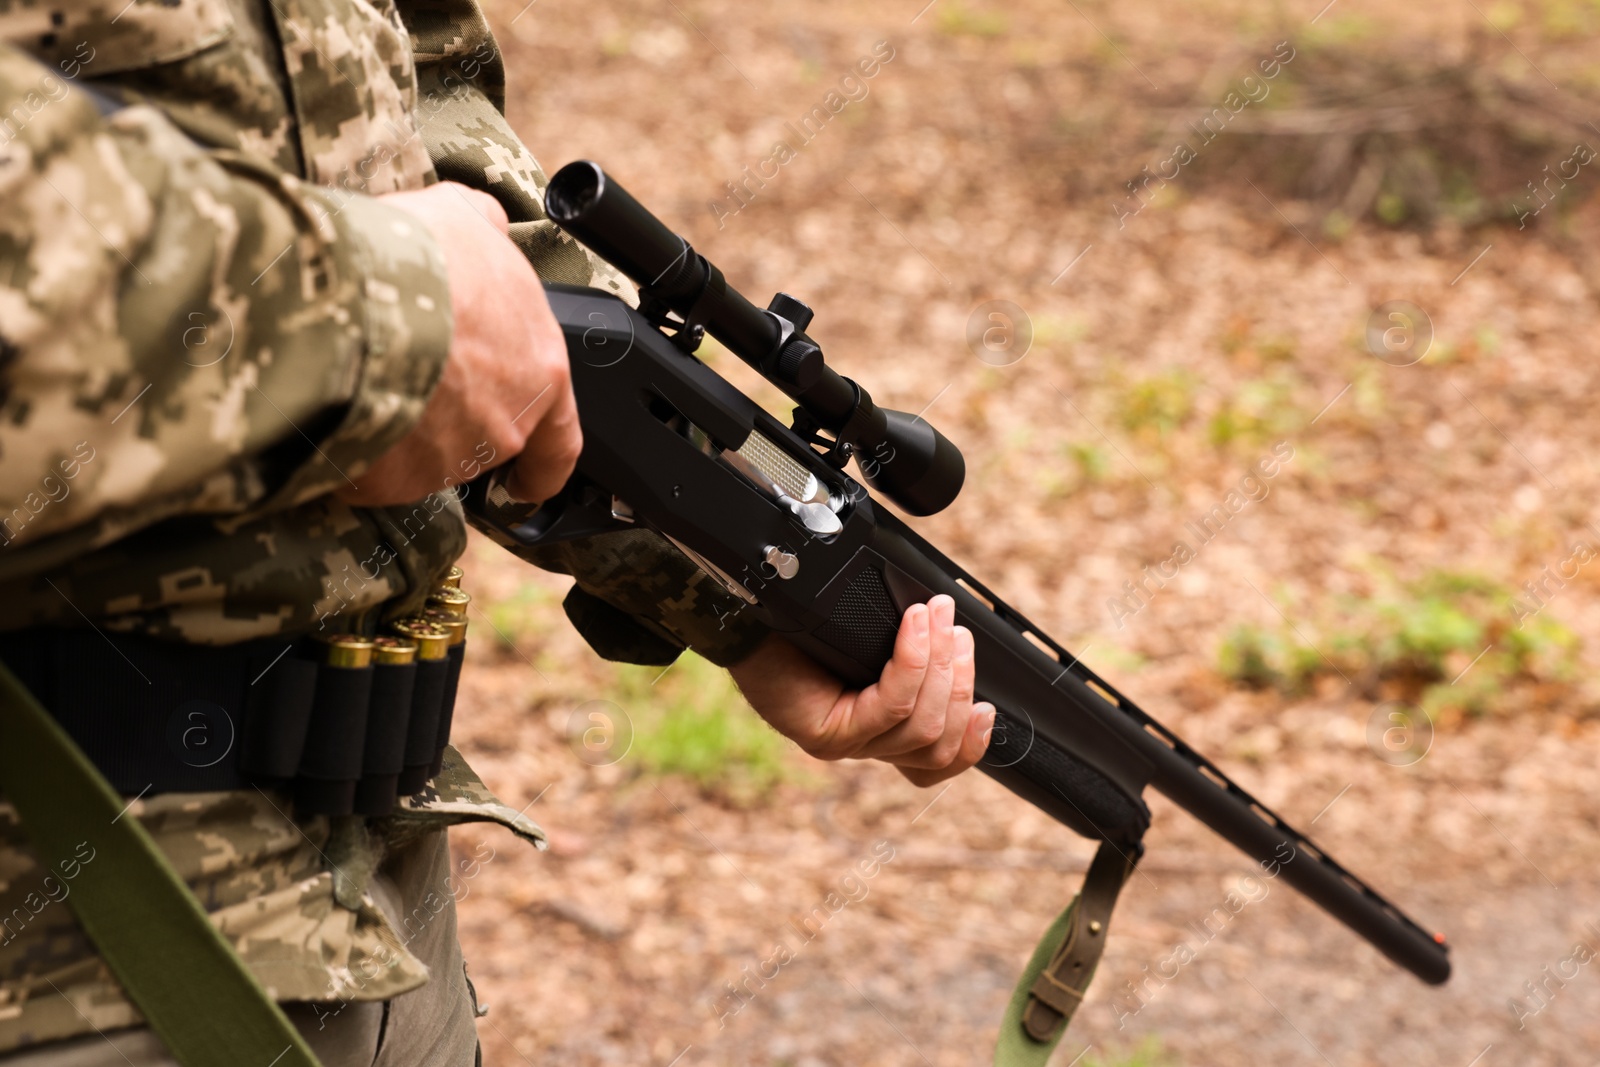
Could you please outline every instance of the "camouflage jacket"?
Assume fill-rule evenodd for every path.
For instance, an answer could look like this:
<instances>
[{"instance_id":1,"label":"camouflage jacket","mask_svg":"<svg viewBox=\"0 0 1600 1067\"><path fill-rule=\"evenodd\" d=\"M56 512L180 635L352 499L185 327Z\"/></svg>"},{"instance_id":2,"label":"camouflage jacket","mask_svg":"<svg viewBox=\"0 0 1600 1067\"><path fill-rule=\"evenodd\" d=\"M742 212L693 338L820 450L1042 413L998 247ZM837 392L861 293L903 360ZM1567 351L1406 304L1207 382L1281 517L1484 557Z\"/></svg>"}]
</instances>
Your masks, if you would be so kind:
<instances>
[{"instance_id":1,"label":"camouflage jacket","mask_svg":"<svg viewBox=\"0 0 1600 1067\"><path fill-rule=\"evenodd\" d=\"M543 173L502 117L502 61L475 0L0 0L0 629L77 625L216 645L411 612L463 549L466 528L450 485L411 508L352 509L331 497L415 424L448 355L451 306L439 248L419 224L373 197L447 177L497 195L514 221L513 236L546 280L624 288L619 279L543 219ZM136 807L267 985L285 999L340 996L339 967L392 932L336 886L302 845L327 841L329 827L290 824L252 793L151 797ZM726 627L701 587L705 577L662 540L632 534L564 548L534 561L577 578L567 612L604 655L658 662L689 644L721 663L739 658L760 636L751 626ZM101 1028L133 1016L60 907L25 946L0 944L0 1049L86 1029L82 1016L30 996L46 975L76 1004L95 1004ZM23 914L39 865L0 803L0 917ZM292 901L293 931L240 932L225 910L261 896ZM379 1000L423 979L401 967L392 982L366 985L353 996ZM444 807L447 820L494 808L487 800ZM464 479L494 461L481 455L463 462Z\"/></svg>"}]
</instances>

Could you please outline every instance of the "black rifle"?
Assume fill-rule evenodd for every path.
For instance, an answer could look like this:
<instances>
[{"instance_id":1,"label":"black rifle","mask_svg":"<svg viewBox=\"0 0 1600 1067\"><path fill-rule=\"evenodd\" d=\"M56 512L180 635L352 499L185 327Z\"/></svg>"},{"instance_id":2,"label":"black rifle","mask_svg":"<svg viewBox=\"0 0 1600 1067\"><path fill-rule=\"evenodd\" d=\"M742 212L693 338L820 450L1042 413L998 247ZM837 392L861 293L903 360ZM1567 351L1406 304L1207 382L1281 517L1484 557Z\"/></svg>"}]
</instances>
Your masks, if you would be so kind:
<instances>
[{"instance_id":1,"label":"black rifle","mask_svg":"<svg viewBox=\"0 0 1600 1067\"><path fill-rule=\"evenodd\" d=\"M1113 845L1132 865L1150 818L1141 792L1152 785L1401 965L1429 983L1443 983L1451 972L1444 938L1424 930L872 499L871 489L915 516L935 513L954 501L965 475L958 449L921 418L877 407L863 388L827 367L819 345L805 333L813 311L785 293L760 310L727 283L722 274L594 164L576 161L553 176L545 201L550 218L641 286L640 310L600 290L548 284L547 296L567 339L584 444L574 477L558 497L517 522L493 521L492 490L480 479L467 499L473 522L502 543L534 545L642 524L666 536L728 590L733 610L748 611L847 682L861 686L875 680L890 657L900 616L908 606L945 592L975 639L977 696L999 709L981 770L1082 835ZM791 426L769 414L691 354L708 333L797 402ZM851 456L858 462L859 481L842 471Z\"/></svg>"}]
</instances>

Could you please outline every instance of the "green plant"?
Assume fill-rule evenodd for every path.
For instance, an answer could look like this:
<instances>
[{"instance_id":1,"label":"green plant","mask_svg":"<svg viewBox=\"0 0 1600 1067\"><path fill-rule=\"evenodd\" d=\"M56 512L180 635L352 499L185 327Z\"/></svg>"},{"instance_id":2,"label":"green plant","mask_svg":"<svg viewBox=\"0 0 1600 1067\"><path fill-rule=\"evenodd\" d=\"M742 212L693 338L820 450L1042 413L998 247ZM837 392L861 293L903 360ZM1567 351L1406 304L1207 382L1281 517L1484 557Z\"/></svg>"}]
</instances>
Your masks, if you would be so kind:
<instances>
[{"instance_id":1,"label":"green plant","mask_svg":"<svg viewBox=\"0 0 1600 1067\"><path fill-rule=\"evenodd\" d=\"M1543 35L1547 40L1565 40L1585 37L1593 35L1595 23L1593 4L1586 11L1585 6L1572 0L1552 0L1543 5L1541 24Z\"/></svg>"},{"instance_id":2,"label":"green plant","mask_svg":"<svg viewBox=\"0 0 1600 1067\"><path fill-rule=\"evenodd\" d=\"M1248 686L1298 692L1319 676L1336 674L1373 683L1390 680L1409 690L1430 714L1450 708L1474 714L1497 710L1507 704L1507 690L1516 682L1570 682L1575 676L1578 636L1546 613L1520 619L1512 605L1517 591L1492 579L1471 573L1434 571L1405 584L1378 574L1379 592L1371 597L1339 597L1310 618L1289 609L1294 625L1236 627L1219 646L1216 665L1223 676Z\"/></svg>"},{"instance_id":3,"label":"green plant","mask_svg":"<svg viewBox=\"0 0 1600 1067\"><path fill-rule=\"evenodd\" d=\"M1427 579L1392 601L1372 604L1374 626L1367 639L1368 654L1380 670L1407 671L1429 678L1443 676L1447 658L1456 653L1474 656L1484 648L1490 626L1480 601L1472 595L1483 591L1461 585L1433 585Z\"/></svg>"},{"instance_id":4,"label":"green plant","mask_svg":"<svg viewBox=\"0 0 1600 1067\"><path fill-rule=\"evenodd\" d=\"M1380 192L1374 203L1374 212L1381 221L1392 226L1396 226L1406 221L1410 214L1409 207L1405 197L1402 193L1391 191Z\"/></svg>"},{"instance_id":5,"label":"green plant","mask_svg":"<svg viewBox=\"0 0 1600 1067\"><path fill-rule=\"evenodd\" d=\"M1144 1039L1139 1045L1130 1050L1114 1053L1107 1057L1092 1055L1084 1060L1085 1067L1176 1067L1176 1060L1163 1048L1159 1039L1153 1036Z\"/></svg>"},{"instance_id":6,"label":"green plant","mask_svg":"<svg viewBox=\"0 0 1600 1067\"><path fill-rule=\"evenodd\" d=\"M1442 184L1442 210L1446 214L1462 220L1475 220L1487 214L1487 206L1475 183L1472 175L1467 169L1460 166L1452 166L1444 176Z\"/></svg>"},{"instance_id":7,"label":"green plant","mask_svg":"<svg viewBox=\"0 0 1600 1067\"><path fill-rule=\"evenodd\" d=\"M1345 212L1338 208L1334 208L1325 215L1322 222L1322 232L1328 237L1336 241L1343 240L1353 230L1354 222Z\"/></svg>"},{"instance_id":8,"label":"green plant","mask_svg":"<svg viewBox=\"0 0 1600 1067\"><path fill-rule=\"evenodd\" d=\"M1520 5L1509 0L1501 0L1489 7L1486 18L1497 31L1503 32L1513 29L1523 21L1524 14Z\"/></svg>"},{"instance_id":9,"label":"green plant","mask_svg":"<svg viewBox=\"0 0 1600 1067\"><path fill-rule=\"evenodd\" d=\"M1352 14L1335 14L1331 17L1320 20L1320 24L1310 29L1303 37L1304 46L1315 49L1336 49L1342 46L1358 45L1377 36L1380 30L1379 24L1367 16Z\"/></svg>"},{"instance_id":10,"label":"green plant","mask_svg":"<svg viewBox=\"0 0 1600 1067\"><path fill-rule=\"evenodd\" d=\"M1087 337L1088 327L1082 316L1075 315L1070 317L1048 314L1039 314L1032 319L1034 346L1042 347L1060 344L1077 344Z\"/></svg>"},{"instance_id":11,"label":"green plant","mask_svg":"<svg viewBox=\"0 0 1600 1067\"><path fill-rule=\"evenodd\" d=\"M1301 414L1291 401L1293 386L1286 376L1280 372L1270 377L1248 381L1220 407L1208 422L1207 433L1212 445L1224 447L1236 444L1252 450L1283 437L1301 425Z\"/></svg>"},{"instance_id":12,"label":"green plant","mask_svg":"<svg viewBox=\"0 0 1600 1067\"><path fill-rule=\"evenodd\" d=\"M1320 661L1315 650L1301 643L1291 630L1280 631L1249 625L1237 626L1223 641L1218 652L1218 668L1224 677L1254 688L1276 687L1289 692L1299 691L1316 672Z\"/></svg>"},{"instance_id":13,"label":"green plant","mask_svg":"<svg viewBox=\"0 0 1600 1067\"><path fill-rule=\"evenodd\" d=\"M936 25L941 32L954 36L973 36L983 38L993 38L1005 33L1009 24L1007 17L1002 12L974 11L959 3L947 3L940 12Z\"/></svg>"},{"instance_id":14,"label":"green plant","mask_svg":"<svg viewBox=\"0 0 1600 1067\"><path fill-rule=\"evenodd\" d=\"M1107 452L1101 447L1092 443L1082 442L1070 442L1063 447L1064 454L1075 466L1078 473L1080 484L1088 484L1102 481L1109 475L1110 461Z\"/></svg>"},{"instance_id":15,"label":"green plant","mask_svg":"<svg viewBox=\"0 0 1600 1067\"><path fill-rule=\"evenodd\" d=\"M1349 403L1356 415L1369 422L1379 421L1387 414L1388 400L1382 364L1369 357L1363 362L1358 364ZM1364 339L1358 344L1364 354L1366 350Z\"/></svg>"},{"instance_id":16,"label":"green plant","mask_svg":"<svg viewBox=\"0 0 1600 1067\"><path fill-rule=\"evenodd\" d=\"M1276 336L1265 339L1258 343L1257 349L1264 361L1271 362L1288 362L1294 360L1296 353L1296 344L1293 338L1280 336Z\"/></svg>"},{"instance_id":17,"label":"green plant","mask_svg":"<svg viewBox=\"0 0 1600 1067\"><path fill-rule=\"evenodd\" d=\"M1173 368L1156 375L1136 381L1122 388L1116 400L1118 422L1126 430L1141 435L1165 438L1188 420L1194 409L1195 382L1193 375L1184 368Z\"/></svg>"},{"instance_id":18,"label":"green plant","mask_svg":"<svg viewBox=\"0 0 1600 1067\"><path fill-rule=\"evenodd\" d=\"M490 623L488 635L498 647L515 650L524 646L526 639L534 638L546 631L550 622L559 615L554 592L534 583L523 583L510 597L484 602L483 609Z\"/></svg>"},{"instance_id":19,"label":"green plant","mask_svg":"<svg viewBox=\"0 0 1600 1067\"><path fill-rule=\"evenodd\" d=\"M740 803L763 799L778 783L802 776L787 758L791 745L751 710L727 672L689 651L664 672L658 668L625 667L618 671L617 700L631 715L635 734L627 758L647 775L686 777L704 789Z\"/></svg>"}]
</instances>

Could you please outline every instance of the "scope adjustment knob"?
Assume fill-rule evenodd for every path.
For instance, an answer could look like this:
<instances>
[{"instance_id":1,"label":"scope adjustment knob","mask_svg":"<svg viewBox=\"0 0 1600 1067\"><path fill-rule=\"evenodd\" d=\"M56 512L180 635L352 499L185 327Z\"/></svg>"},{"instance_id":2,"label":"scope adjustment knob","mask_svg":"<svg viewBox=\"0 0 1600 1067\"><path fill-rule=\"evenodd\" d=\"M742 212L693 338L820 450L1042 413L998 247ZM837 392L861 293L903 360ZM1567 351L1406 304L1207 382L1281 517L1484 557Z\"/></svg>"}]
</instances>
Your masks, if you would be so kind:
<instances>
[{"instance_id":1,"label":"scope adjustment knob","mask_svg":"<svg viewBox=\"0 0 1600 1067\"><path fill-rule=\"evenodd\" d=\"M792 323L797 331L804 331L815 316L813 309L803 302L787 293L779 292L771 300L767 309Z\"/></svg>"},{"instance_id":2,"label":"scope adjustment knob","mask_svg":"<svg viewBox=\"0 0 1600 1067\"><path fill-rule=\"evenodd\" d=\"M777 364L777 374L782 380L802 389L807 389L816 383L824 367L824 360L820 348L813 342L802 336L792 336L779 353Z\"/></svg>"}]
</instances>

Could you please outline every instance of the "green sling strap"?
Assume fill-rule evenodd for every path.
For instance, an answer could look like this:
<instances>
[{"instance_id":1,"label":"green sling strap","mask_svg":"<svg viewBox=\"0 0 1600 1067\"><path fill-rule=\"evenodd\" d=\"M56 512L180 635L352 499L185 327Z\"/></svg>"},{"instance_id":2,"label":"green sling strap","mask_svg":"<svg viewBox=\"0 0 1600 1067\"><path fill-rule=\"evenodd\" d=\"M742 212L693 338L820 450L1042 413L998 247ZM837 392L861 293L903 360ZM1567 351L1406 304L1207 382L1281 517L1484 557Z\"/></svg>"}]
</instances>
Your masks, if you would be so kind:
<instances>
[{"instance_id":1,"label":"green sling strap","mask_svg":"<svg viewBox=\"0 0 1600 1067\"><path fill-rule=\"evenodd\" d=\"M995 1067L1045 1067L1086 991L1104 948L1111 914L1119 894L1143 850L1138 844L1123 848L1104 841L1092 861L1080 893L1053 922L1034 951L1009 1002L1000 1029L995 1052Z\"/></svg>"},{"instance_id":2,"label":"green sling strap","mask_svg":"<svg viewBox=\"0 0 1600 1067\"><path fill-rule=\"evenodd\" d=\"M0 790L16 809L40 864L49 865L54 857L70 857L84 841L94 849L95 863L83 866L66 901L120 984L173 1056L185 1067L319 1067L310 1047L251 974L137 820L125 817L125 803L66 733L4 665L0 663Z\"/></svg>"}]
</instances>

